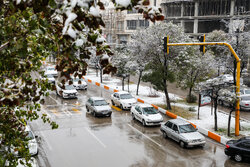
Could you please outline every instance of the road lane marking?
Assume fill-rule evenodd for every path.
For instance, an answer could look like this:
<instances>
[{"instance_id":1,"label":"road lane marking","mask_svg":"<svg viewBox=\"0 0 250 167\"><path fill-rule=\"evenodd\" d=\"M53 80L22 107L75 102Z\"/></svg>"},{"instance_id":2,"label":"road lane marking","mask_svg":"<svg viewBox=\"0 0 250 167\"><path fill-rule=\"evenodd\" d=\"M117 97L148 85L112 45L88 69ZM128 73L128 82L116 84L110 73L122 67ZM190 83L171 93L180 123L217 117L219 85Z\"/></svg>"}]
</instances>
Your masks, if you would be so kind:
<instances>
[{"instance_id":1,"label":"road lane marking","mask_svg":"<svg viewBox=\"0 0 250 167\"><path fill-rule=\"evenodd\" d=\"M73 111L78 114L82 114L81 113L78 109L74 108L72 108L72 112Z\"/></svg>"},{"instance_id":2,"label":"road lane marking","mask_svg":"<svg viewBox=\"0 0 250 167\"><path fill-rule=\"evenodd\" d=\"M60 116L60 113L58 111L54 110L49 110L57 116Z\"/></svg>"},{"instance_id":3,"label":"road lane marking","mask_svg":"<svg viewBox=\"0 0 250 167\"><path fill-rule=\"evenodd\" d=\"M64 110L62 111L68 116L72 116L72 113L68 112L70 111Z\"/></svg>"},{"instance_id":4,"label":"road lane marking","mask_svg":"<svg viewBox=\"0 0 250 167\"><path fill-rule=\"evenodd\" d=\"M50 95L49 97L54 100L57 104L61 105L57 100Z\"/></svg>"},{"instance_id":5,"label":"road lane marking","mask_svg":"<svg viewBox=\"0 0 250 167\"><path fill-rule=\"evenodd\" d=\"M148 136L144 134L140 131L129 124L128 125L129 127L135 131L139 133L143 136L151 141L155 144L162 148L163 146L152 139Z\"/></svg>"},{"instance_id":6,"label":"road lane marking","mask_svg":"<svg viewBox=\"0 0 250 167\"><path fill-rule=\"evenodd\" d=\"M116 110L119 111L123 111L121 109L113 105L111 107Z\"/></svg>"},{"instance_id":7,"label":"road lane marking","mask_svg":"<svg viewBox=\"0 0 250 167\"><path fill-rule=\"evenodd\" d=\"M91 131L89 128L85 127L85 129L98 141L105 149L106 147L106 146L96 135L92 132Z\"/></svg>"}]
</instances>

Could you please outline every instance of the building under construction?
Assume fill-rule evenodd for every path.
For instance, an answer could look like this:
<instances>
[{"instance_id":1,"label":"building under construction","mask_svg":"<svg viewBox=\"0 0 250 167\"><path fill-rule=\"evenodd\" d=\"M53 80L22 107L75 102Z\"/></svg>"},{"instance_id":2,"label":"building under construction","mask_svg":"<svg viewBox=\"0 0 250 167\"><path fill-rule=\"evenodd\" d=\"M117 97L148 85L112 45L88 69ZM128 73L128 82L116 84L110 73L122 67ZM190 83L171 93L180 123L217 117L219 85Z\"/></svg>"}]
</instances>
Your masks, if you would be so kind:
<instances>
[{"instance_id":1,"label":"building under construction","mask_svg":"<svg viewBox=\"0 0 250 167\"><path fill-rule=\"evenodd\" d=\"M161 5L166 21L171 21L184 27L185 32L193 34L206 33L212 32L214 30L223 30L226 32L231 32L240 29L241 31L246 30L249 21L250 15L250 0L162 0Z\"/></svg>"}]
</instances>

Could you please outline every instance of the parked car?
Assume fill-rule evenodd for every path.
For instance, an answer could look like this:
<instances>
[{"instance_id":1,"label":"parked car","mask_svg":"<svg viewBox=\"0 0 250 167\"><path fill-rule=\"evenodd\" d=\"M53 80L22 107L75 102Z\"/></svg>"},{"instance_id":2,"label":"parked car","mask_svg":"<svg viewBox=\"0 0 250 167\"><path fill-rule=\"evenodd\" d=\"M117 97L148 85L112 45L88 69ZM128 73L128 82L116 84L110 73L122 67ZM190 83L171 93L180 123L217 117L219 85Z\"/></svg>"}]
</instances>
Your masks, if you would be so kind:
<instances>
[{"instance_id":1,"label":"parked car","mask_svg":"<svg viewBox=\"0 0 250 167\"><path fill-rule=\"evenodd\" d=\"M250 110L250 95L241 95L240 98L240 109L243 110ZM229 97L219 96L218 101L218 102L220 105L229 106L227 107L231 106L230 103L227 98Z\"/></svg>"},{"instance_id":2,"label":"parked car","mask_svg":"<svg viewBox=\"0 0 250 167\"><path fill-rule=\"evenodd\" d=\"M38 154L38 146L36 138L38 136L35 136L33 132L31 130L29 126L26 126L25 131L27 133L27 137L26 137L28 141L28 146L29 152L31 156L34 156ZM19 156L19 155L18 151L14 151L16 150L14 146L11 146L11 151L15 156ZM7 150L7 147L6 148Z\"/></svg>"},{"instance_id":3,"label":"parked car","mask_svg":"<svg viewBox=\"0 0 250 167\"><path fill-rule=\"evenodd\" d=\"M244 88L240 89L241 96L242 95L249 95L250 97L250 89Z\"/></svg>"},{"instance_id":4,"label":"parked car","mask_svg":"<svg viewBox=\"0 0 250 167\"><path fill-rule=\"evenodd\" d=\"M31 167L39 167L37 160L33 157L32 156L29 162L31 165ZM25 163L25 158L19 158L17 163L18 163L16 167L26 167L26 165L22 164L21 161L24 163ZM10 165L8 161L6 161L5 166L9 166Z\"/></svg>"},{"instance_id":5,"label":"parked car","mask_svg":"<svg viewBox=\"0 0 250 167\"><path fill-rule=\"evenodd\" d=\"M73 78L72 80L73 82L73 86L78 90L87 90L87 84L84 79L80 78L82 79L77 78Z\"/></svg>"},{"instance_id":6,"label":"parked car","mask_svg":"<svg viewBox=\"0 0 250 167\"><path fill-rule=\"evenodd\" d=\"M233 84L234 83L234 79L232 75L228 74L223 74L225 75L221 75L217 77L216 78L223 81L224 82ZM243 82L243 80L241 77L240 79L240 83L242 86Z\"/></svg>"},{"instance_id":7,"label":"parked car","mask_svg":"<svg viewBox=\"0 0 250 167\"><path fill-rule=\"evenodd\" d=\"M54 76L50 74L46 74L45 76L46 77L42 79L48 79L48 82L51 83L55 84L55 80Z\"/></svg>"},{"instance_id":8,"label":"parked car","mask_svg":"<svg viewBox=\"0 0 250 167\"><path fill-rule=\"evenodd\" d=\"M45 75L51 75L55 77L59 76L58 75L58 73L56 69L55 70L55 66L50 66L46 67L45 71Z\"/></svg>"},{"instance_id":9,"label":"parked car","mask_svg":"<svg viewBox=\"0 0 250 167\"><path fill-rule=\"evenodd\" d=\"M56 91L57 95L61 96L63 98L77 98L78 93L74 86L72 85L74 84L70 85L66 84L64 89L63 87L62 89L62 86L60 86L59 87L58 82L56 82Z\"/></svg>"},{"instance_id":10,"label":"parked car","mask_svg":"<svg viewBox=\"0 0 250 167\"><path fill-rule=\"evenodd\" d=\"M86 105L87 112L93 113L92 114L95 116L108 116L110 117L112 113L112 109L111 108L104 98L100 97L91 97L87 100Z\"/></svg>"},{"instance_id":11,"label":"parked car","mask_svg":"<svg viewBox=\"0 0 250 167\"><path fill-rule=\"evenodd\" d=\"M112 105L117 106L118 106L123 110L127 109L130 110L132 106L136 104L137 101L130 93L123 91L119 92L115 92L115 93L111 95L111 99Z\"/></svg>"},{"instance_id":12,"label":"parked car","mask_svg":"<svg viewBox=\"0 0 250 167\"><path fill-rule=\"evenodd\" d=\"M38 154L38 146L36 138L37 136L34 135L29 126L28 127L27 125L25 131L29 134L27 135L28 141L29 153L32 155L30 156L34 156Z\"/></svg>"},{"instance_id":13,"label":"parked car","mask_svg":"<svg viewBox=\"0 0 250 167\"><path fill-rule=\"evenodd\" d=\"M193 125L186 121L181 119L172 119L163 124L162 124L160 129L163 134L163 137L166 138L168 138L167 137L172 139L179 143L182 148L187 147L200 146L204 146L206 142L205 139L205 137L196 130Z\"/></svg>"},{"instance_id":14,"label":"parked car","mask_svg":"<svg viewBox=\"0 0 250 167\"><path fill-rule=\"evenodd\" d=\"M140 120L138 121L142 122L143 126L158 125L160 125L163 120L163 118L161 114L151 105L147 104L137 104L131 108L131 114L133 119L136 120Z\"/></svg>"},{"instance_id":15,"label":"parked car","mask_svg":"<svg viewBox=\"0 0 250 167\"><path fill-rule=\"evenodd\" d=\"M240 98L240 108L244 110L250 110L250 95L241 95Z\"/></svg>"},{"instance_id":16,"label":"parked car","mask_svg":"<svg viewBox=\"0 0 250 167\"><path fill-rule=\"evenodd\" d=\"M235 161L240 162L245 158L250 158L250 136L246 136L248 137L244 137L238 140L230 140L226 143L226 147L224 151L226 155L232 157Z\"/></svg>"}]
</instances>

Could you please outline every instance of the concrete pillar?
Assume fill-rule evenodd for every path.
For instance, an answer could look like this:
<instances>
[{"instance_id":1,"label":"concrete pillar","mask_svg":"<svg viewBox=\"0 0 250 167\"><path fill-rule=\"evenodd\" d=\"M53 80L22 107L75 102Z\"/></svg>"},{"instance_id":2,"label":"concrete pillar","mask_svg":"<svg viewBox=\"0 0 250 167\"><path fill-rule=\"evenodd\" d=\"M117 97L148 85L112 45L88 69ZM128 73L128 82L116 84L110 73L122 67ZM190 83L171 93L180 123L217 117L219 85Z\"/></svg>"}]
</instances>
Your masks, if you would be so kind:
<instances>
[{"instance_id":1,"label":"concrete pillar","mask_svg":"<svg viewBox=\"0 0 250 167\"><path fill-rule=\"evenodd\" d=\"M184 9L184 5L182 1L181 3L181 18L183 18ZM181 20L181 25L184 29L184 20Z\"/></svg>"},{"instance_id":2,"label":"concrete pillar","mask_svg":"<svg viewBox=\"0 0 250 167\"><path fill-rule=\"evenodd\" d=\"M198 11L199 5L198 1L195 1L195 6L194 11L195 9L194 13L194 17L195 17L194 21L193 32L194 34L198 33L198 21L197 16L198 18L198 13L199 9Z\"/></svg>"},{"instance_id":3,"label":"concrete pillar","mask_svg":"<svg viewBox=\"0 0 250 167\"><path fill-rule=\"evenodd\" d=\"M232 18L234 15L235 1L236 0L231 0L230 13L231 19L230 17L230 21L229 25L230 23L229 28L229 33L232 33L233 31L233 19Z\"/></svg>"}]
</instances>

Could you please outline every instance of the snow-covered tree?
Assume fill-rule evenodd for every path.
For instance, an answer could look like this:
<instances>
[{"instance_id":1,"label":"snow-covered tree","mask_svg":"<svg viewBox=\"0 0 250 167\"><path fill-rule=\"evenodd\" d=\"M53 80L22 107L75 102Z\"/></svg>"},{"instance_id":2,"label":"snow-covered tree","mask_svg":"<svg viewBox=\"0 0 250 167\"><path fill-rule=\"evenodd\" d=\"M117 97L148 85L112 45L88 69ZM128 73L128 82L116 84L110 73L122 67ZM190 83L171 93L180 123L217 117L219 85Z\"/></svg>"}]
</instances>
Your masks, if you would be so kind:
<instances>
[{"instance_id":1,"label":"snow-covered tree","mask_svg":"<svg viewBox=\"0 0 250 167\"><path fill-rule=\"evenodd\" d=\"M204 55L200 54L200 53L197 48L192 47L188 47L186 53L180 56L179 57L179 61L177 62L179 70L178 69L177 81L178 85L183 88L189 90L188 97L187 95L187 100L188 102L192 102L191 98L193 89L199 83L209 78L214 72L215 66L214 68L215 61L214 57L210 51L207 51Z\"/></svg>"},{"instance_id":2,"label":"snow-covered tree","mask_svg":"<svg viewBox=\"0 0 250 167\"><path fill-rule=\"evenodd\" d=\"M169 98L167 86L167 81L173 82L175 79L175 73L178 68L176 65L176 61L178 61L178 56L182 55L186 47L170 47L170 54L166 55L163 51L163 37L170 35L170 43L183 42L188 42L190 39L184 32L182 28L170 22L171 23L164 23L156 24L135 34L133 36L132 46L133 44L136 49L135 53L141 53L139 54L131 54L139 57L137 58L147 62L145 69L145 73L143 77L143 81L151 82L154 86L155 89L164 91L166 98L167 105L167 109L171 109L170 99Z\"/></svg>"},{"instance_id":3,"label":"snow-covered tree","mask_svg":"<svg viewBox=\"0 0 250 167\"><path fill-rule=\"evenodd\" d=\"M213 103L212 102L214 109L214 128L216 132L218 130L217 117L217 112L218 102L219 98L225 93L223 93L226 88L232 87L232 84L230 83L226 83L225 80L224 80L220 78L213 78L215 79L210 79L206 81L202 82L197 85L199 92L208 92L205 95L210 97ZM229 100L226 101L230 102Z\"/></svg>"},{"instance_id":4,"label":"snow-covered tree","mask_svg":"<svg viewBox=\"0 0 250 167\"><path fill-rule=\"evenodd\" d=\"M218 45L213 45L215 46L206 46L206 50L210 51L214 55L216 62L214 65L217 67L218 73L217 75L219 76L221 72L220 73L220 69L222 66L227 67L229 62L227 61L229 60L231 56L231 52L230 51L227 47ZM230 39L230 37L228 34L221 30L215 30L212 32L207 34L206 38L206 42L225 42L229 43Z\"/></svg>"}]
</instances>

